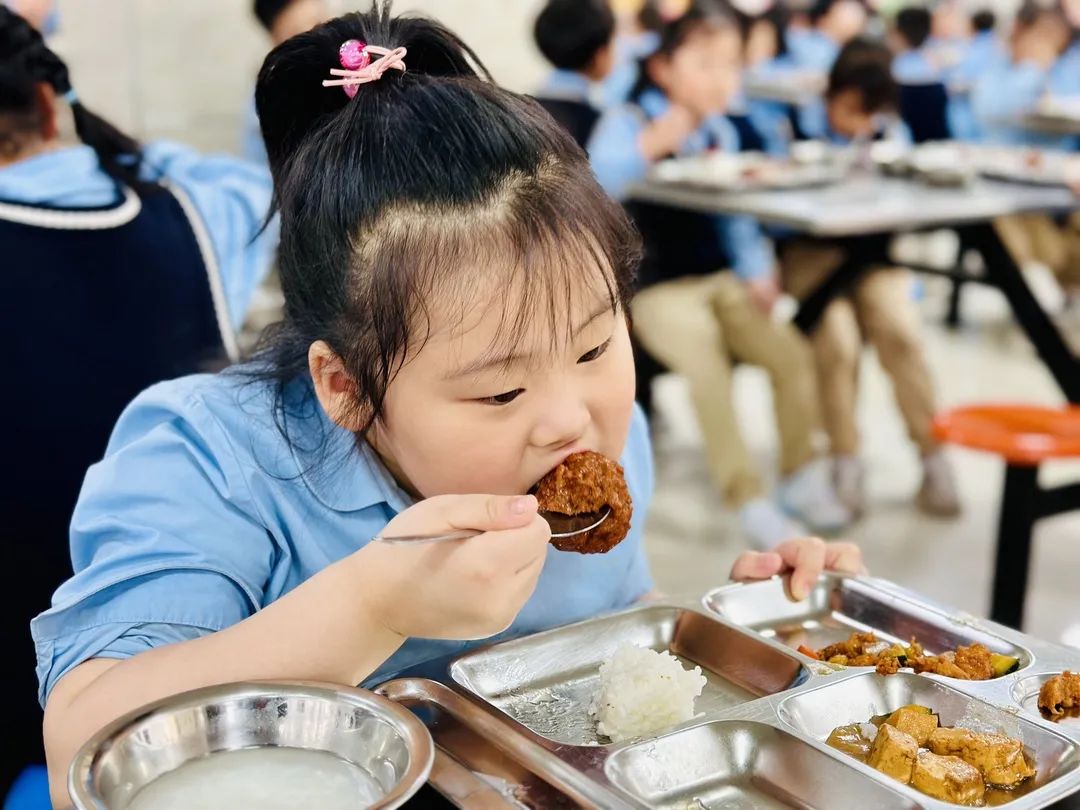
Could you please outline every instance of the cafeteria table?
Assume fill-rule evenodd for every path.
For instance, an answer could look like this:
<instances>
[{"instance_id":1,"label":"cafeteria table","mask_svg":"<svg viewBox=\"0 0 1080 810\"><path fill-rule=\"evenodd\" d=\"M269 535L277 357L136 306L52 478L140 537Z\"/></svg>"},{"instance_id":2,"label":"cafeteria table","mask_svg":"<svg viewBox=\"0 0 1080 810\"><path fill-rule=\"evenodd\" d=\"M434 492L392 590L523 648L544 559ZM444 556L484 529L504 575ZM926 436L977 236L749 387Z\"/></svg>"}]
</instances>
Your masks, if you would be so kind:
<instances>
[{"instance_id":1,"label":"cafeteria table","mask_svg":"<svg viewBox=\"0 0 1080 810\"><path fill-rule=\"evenodd\" d=\"M802 302L794 322L805 334L812 332L828 303L851 285L866 269L892 263L887 254L893 235L948 228L955 230L964 244L980 252L985 264L985 277L969 276L964 280L987 282L1004 293L1018 322L1069 401L1080 405L1080 362L1034 296L1021 271L996 234L992 222L997 217L1031 212L1064 213L1080 207L1080 200L1064 187L1037 186L984 179L963 187L933 187L917 181L868 173L855 174L837 184L806 189L726 192L703 187L646 180L631 187L630 198L637 201L707 213L749 215L766 225L781 226L808 238L845 246L848 259ZM915 267L919 271L934 272L931 268Z\"/></svg>"}]
</instances>

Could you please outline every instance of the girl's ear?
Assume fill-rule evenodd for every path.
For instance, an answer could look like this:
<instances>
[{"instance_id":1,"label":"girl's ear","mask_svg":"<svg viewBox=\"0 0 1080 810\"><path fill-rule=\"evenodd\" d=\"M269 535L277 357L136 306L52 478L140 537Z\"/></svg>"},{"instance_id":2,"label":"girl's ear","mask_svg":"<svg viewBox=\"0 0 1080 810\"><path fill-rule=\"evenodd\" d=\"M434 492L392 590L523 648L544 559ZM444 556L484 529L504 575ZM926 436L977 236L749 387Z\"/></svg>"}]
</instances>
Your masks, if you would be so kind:
<instances>
[{"instance_id":1,"label":"girl's ear","mask_svg":"<svg viewBox=\"0 0 1080 810\"><path fill-rule=\"evenodd\" d=\"M356 383L348 373L340 356L324 341L316 341L309 346L308 363L316 394L323 409L336 424L353 433L363 430L365 421L362 410L358 403Z\"/></svg>"}]
</instances>

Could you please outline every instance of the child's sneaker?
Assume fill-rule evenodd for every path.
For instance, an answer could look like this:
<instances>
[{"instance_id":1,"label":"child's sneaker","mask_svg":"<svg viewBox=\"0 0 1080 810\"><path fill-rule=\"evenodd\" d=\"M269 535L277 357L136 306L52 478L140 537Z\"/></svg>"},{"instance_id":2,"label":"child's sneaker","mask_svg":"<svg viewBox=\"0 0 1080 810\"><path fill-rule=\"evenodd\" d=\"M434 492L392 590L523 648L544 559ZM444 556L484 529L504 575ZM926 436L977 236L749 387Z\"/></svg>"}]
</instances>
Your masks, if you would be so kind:
<instances>
[{"instance_id":1,"label":"child's sneaker","mask_svg":"<svg viewBox=\"0 0 1080 810\"><path fill-rule=\"evenodd\" d=\"M923 458L923 481L916 499L917 506L926 514L937 517L950 518L959 516L962 511L953 469L944 452L940 450Z\"/></svg>"},{"instance_id":2,"label":"child's sneaker","mask_svg":"<svg viewBox=\"0 0 1080 810\"><path fill-rule=\"evenodd\" d=\"M779 502L786 512L809 527L813 532L830 534L840 532L852 522L852 514L836 495L823 462L816 461L805 465L785 479L778 488Z\"/></svg>"},{"instance_id":3,"label":"child's sneaker","mask_svg":"<svg viewBox=\"0 0 1080 810\"><path fill-rule=\"evenodd\" d=\"M834 489L837 497L855 519L861 517L865 509L865 469L863 464L855 455L834 456L832 463L832 477Z\"/></svg>"}]
</instances>

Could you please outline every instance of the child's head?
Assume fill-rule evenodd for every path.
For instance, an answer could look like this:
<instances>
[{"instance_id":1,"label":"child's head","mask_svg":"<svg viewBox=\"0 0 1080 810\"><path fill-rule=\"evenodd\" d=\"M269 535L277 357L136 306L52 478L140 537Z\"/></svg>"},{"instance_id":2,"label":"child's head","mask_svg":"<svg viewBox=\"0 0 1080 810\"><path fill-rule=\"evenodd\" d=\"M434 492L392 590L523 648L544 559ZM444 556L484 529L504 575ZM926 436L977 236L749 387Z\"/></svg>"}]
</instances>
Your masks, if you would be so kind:
<instances>
[{"instance_id":1,"label":"child's head","mask_svg":"<svg viewBox=\"0 0 1080 810\"><path fill-rule=\"evenodd\" d=\"M953 40L965 38L970 35L971 22L960 2L956 0L942 0L934 8L931 18L931 35L940 40Z\"/></svg>"},{"instance_id":2,"label":"child's head","mask_svg":"<svg viewBox=\"0 0 1080 810\"><path fill-rule=\"evenodd\" d=\"M1021 60L1033 53L1045 53L1053 57L1064 51L1068 44L1072 35L1069 23L1063 11L1058 7L1046 7L1034 2L1028 2L1023 5L1016 15L1011 37L1011 42L1014 58Z\"/></svg>"},{"instance_id":3,"label":"child's head","mask_svg":"<svg viewBox=\"0 0 1080 810\"><path fill-rule=\"evenodd\" d=\"M546 59L557 68L582 73L597 82L611 73L614 58L613 45L615 18L605 0L549 0L537 18L534 28L534 38L539 49Z\"/></svg>"},{"instance_id":4,"label":"child's head","mask_svg":"<svg viewBox=\"0 0 1080 810\"><path fill-rule=\"evenodd\" d=\"M991 9L982 9L973 14L971 21L971 27L977 33L986 33L993 32L996 26L996 15Z\"/></svg>"},{"instance_id":5,"label":"child's head","mask_svg":"<svg viewBox=\"0 0 1080 810\"><path fill-rule=\"evenodd\" d=\"M847 138L868 137L874 133L877 115L893 111L898 107L898 88L891 71L891 54L884 45L870 40L855 39L842 49L830 72L826 97L826 103L829 125L833 132Z\"/></svg>"},{"instance_id":6,"label":"child's head","mask_svg":"<svg viewBox=\"0 0 1080 810\"><path fill-rule=\"evenodd\" d=\"M843 45L862 34L867 23L867 8L860 0L815 0L809 11L809 19L812 26L835 42Z\"/></svg>"},{"instance_id":7,"label":"child's head","mask_svg":"<svg viewBox=\"0 0 1080 810\"><path fill-rule=\"evenodd\" d=\"M762 64L788 53L785 33L789 23L789 14L781 5L774 5L771 9L755 17L749 18L745 26L744 43L744 62L751 67Z\"/></svg>"},{"instance_id":8,"label":"child's head","mask_svg":"<svg viewBox=\"0 0 1080 810\"><path fill-rule=\"evenodd\" d=\"M385 6L369 13L346 15L293 38L270 53L259 75L256 100L272 167L281 219L280 271L285 300L285 320L268 336L261 356L279 388L278 420L288 430L286 386L310 373L320 403L335 422L368 439L403 485L422 497L451 492L522 493L575 449L591 449L618 458L627 435L634 392L633 366L625 313L639 250L637 235L619 206L605 195L591 174L586 156L536 102L493 85L471 51L456 36L431 20L389 17ZM385 48L406 47L405 68L358 87L352 100L340 88L320 86L339 65L339 47L351 38Z\"/></svg>"},{"instance_id":9,"label":"child's head","mask_svg":"<svg viewBox=\"0 0 1080 810\"><path fill-rule=\"evenodd\" d=\"M270 35L272 42L277 45L297 34L307 31L327 19L328 11L324 0L255 0L253 10L257 19Z\"/></svg>"},{"instance_id":10,"label":"child's head","mask_svg":"<svg viewBox=\"0 0 1080 810\"><path fill-rule=\"evenodd\" d=\"M930 37L931 32L932 20L930 12L924 7L913 6L901 9L896 16L895 27L899 45L901 50L916 50L922 47Z\"/></svg>"},{"instance_id":11,"label":"child's head","mask_svg":"<svg viewBox=\"0 0 1080 810\"><path fill-rule=\"evenodd\" d=\"M141 152L138 143L86 108L75 94L66 64L46 44L40 32L22 17L0 4L0 165L20 160L59 144L65 118L81 141L94 149L103 170L126 185L149 190L149 186L139 181L138 175Z\"/></svg>"},{"instance_id":12,"label":"child's head","mask_svg":"<svg viewBox=\"0 0 1080 810\"><path fill-rule=\"evenodd\" d=\"M659 48L645 62L643 77L662 91L672 103L685 107L701 118L725 111L738 88L742 62L742 39L735 17L722 6L698 0L685 15L661 27Z\"/></svg>"}]
</instances>

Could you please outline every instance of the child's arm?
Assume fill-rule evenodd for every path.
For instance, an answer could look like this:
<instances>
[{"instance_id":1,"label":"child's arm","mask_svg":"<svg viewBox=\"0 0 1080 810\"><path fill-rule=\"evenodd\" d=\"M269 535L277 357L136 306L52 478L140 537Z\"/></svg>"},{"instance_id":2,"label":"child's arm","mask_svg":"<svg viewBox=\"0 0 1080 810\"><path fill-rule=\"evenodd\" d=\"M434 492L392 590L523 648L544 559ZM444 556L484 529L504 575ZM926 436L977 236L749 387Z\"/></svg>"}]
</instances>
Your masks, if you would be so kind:
<instances>
[{"instance_id":1,"label":"child's arm","mask_svg":"<svg viewBox=\"0 0 1080 810\"><path fill-rule=\"evenodd\" d=\"M225 155L206 155L182 145L166 141L149 143L144 149L145 173L149 176L166 180L178 186L190 200L203 224L220 271L225 301L233 328L238 329L242 325L256 290L265 279L272 265L278 242L276 218L264 231L262 227L270 208L273 182L264 161L256 164Z\"/></svg>"},{"instance_id":2,"label":"child's arm","mask_svg":"<svg viewBox=\"0 0 1080 810\"><path fill-rule=\"evenodd\" d=\"M407 637L477 639L497 634L509 626L531 594L545 562L551 528L538 516L536 498L471 495L431 497L400 514L384 530L388 536L444 533L467 527L487 532L469 540L448 544L389 545L374 542L318 573L285 596L238 623L215 633L147 650L124 660L92 659L74 668L56 684L46 705L44 731L53 801L59 806L66 804L65 777L72 758L84 741L110 721L146 703L187 690L219 683L264 679L305 679L352 685L362 682L397 650Z\"/></svg>"},{"instance_id":3,"label":"child's arm","mask_svg":"<svg viewBox=\"0 0 1080 810\"><path fill-rule=\"evenodd\" d=\"M588 145L590 162L601 186L615 199L624 200L629 185L644 179L652 163L677 151L694 130L694 120L692 114L682 108L674 105L663 115L649 122L638 108L628 105L610 110L599 121Z\"/></svg>"}]
</instances>

